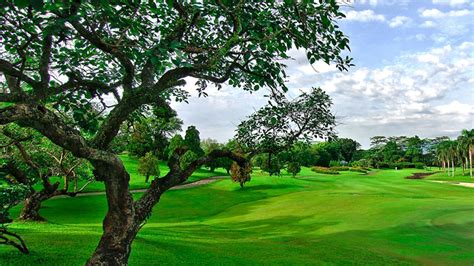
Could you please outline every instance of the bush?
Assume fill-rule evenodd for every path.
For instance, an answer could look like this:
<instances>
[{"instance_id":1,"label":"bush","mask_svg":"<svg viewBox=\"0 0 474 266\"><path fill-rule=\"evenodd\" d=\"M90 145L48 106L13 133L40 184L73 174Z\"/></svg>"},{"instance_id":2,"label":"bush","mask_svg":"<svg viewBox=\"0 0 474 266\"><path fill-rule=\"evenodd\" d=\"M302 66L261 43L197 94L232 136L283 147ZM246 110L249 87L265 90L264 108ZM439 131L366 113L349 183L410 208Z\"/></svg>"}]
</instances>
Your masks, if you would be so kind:
<instances>
[{"instance_id":1,"label":"bush","mask_svg":"<svg viewBox=\"0 0 474 266\"><path fill-rule=\"evenodd\" d=\"M369 168L361 167L357 167L359 166L354 167L342 166L334 166L336 167L331 167L330 170L335 171L350 171L354 172L367 173L368 169Z\"/></svg>"},{"instance_id":2,"label":"bush","mask_svg":"<svg viewBox=\"0 0 474 266\"><path fill-rule=\"evenodd\" d=\"M361 167L368 168L369 166L369 161L366 159L360 159L360 160L352 162L350 165L350 166L355 167Z\"/></svg>"},{"instance_id":3,"label":"bush","mask_svg":"<svg viewBox=\"0 0 474 266\"><path fill-rule=\"evenodd\" d=\"M349 171L354 172L367 173L367 172L369 169L362 167L351 167L349 170Z\"/></svg>"},{"instance_id":4,"label":"bush","mask_svg":"<svg viewBox=\"0 0 474 266\"><path fill-rule=\"evenodd\" d=\"M376 168L382 169L386 168L384 169L392 168L392 167L389 163L385 162L377 162L376 164Z\"/></svg>"},{"instance_id":5,"label":"bush","mask_svg":"<svg viewBox=\"0 0 474 266\"><path fill-rule=\"evenodd\" d=\"M339 161L331 160L329 164L329 167L333 168L331 167L336 167L341 166L340 162Z\"/></svg>"},{"instance_id":6,"label":"bush","mask_svg":"<svg viewBox=\"0 0 474 266\"><path fill-rule=\"evenodd\" d=\"M402 162L397 162L399 163L394 163L390 164L390 168L395 169L413 168L420 169L424 169L425 165L424 163L420 163Z\"/></svg>"},{"instance_id":7,"label":"bush","mask_svg":"<svg viewBox=\"0 0 474 266\"><path fill-rule=\"evenodd\" d=\"M350 167L346 166L333 166L329 168L332 170L337 171L349 171Z\"/></svg>"},{"instance_id":8,"label":"bush","mask_svg":"<svg viewBox=\"0 0 474 266\"><path fill-rule=\"evenodd\" d=\"M423 169L427 166L423 163L421 163L417 162L416 164L415 162L415 168L418 169Z\"/></svg>"},{"instance_id":9,"label":"bush","mask_svg":"<svg viewBox=\"0 0 474 266\"><path fill-rule=\"evenodd\" d=\"M311 168L311 170L317 173L325 174L338 175L339 173L339 172L326 167L323 167L315 166Z\"/></svg>"}]
</instances>

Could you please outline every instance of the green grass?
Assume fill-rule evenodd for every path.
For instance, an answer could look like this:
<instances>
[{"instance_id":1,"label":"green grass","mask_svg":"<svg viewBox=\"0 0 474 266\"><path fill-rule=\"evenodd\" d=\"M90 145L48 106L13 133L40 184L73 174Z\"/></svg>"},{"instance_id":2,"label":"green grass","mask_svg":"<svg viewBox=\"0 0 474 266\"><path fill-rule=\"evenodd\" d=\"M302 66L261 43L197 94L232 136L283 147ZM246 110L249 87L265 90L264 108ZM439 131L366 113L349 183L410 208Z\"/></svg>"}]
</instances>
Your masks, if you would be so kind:
<instances>
[{"instance_id":1,"label":"green grass","mask_svg":"<svg viewBox=\"0 0 474 266\"><path fill-rule=\"evenodd\" d=\"M427 180L410 180L403 178L415 171L423 172L427 170L383 170L373 171L366 175L352 172L342 172L338 176L317 174L305 168L297 178L290 178L286 173L281 177L269 177L255 170L251 182L243 189L229 180L222 180L204 186L167 192L154 210L153 214L134 242L130 265L187 264L225 265L230 264L289 264L293 265L336 264L369 264L373 265L400 264L474 265L474 189L444 184L434 183ZM45 203L42 215L48 219L48 223L13 223L10 228L24 237L32 252L30 256L21 255L13 249L0 246L0 264L11 265L56 265L61 264L82 265L93 251L100 237L102 220L106 209L105 196L88 196L51 200Z\"/></svg>"}]
</instances>

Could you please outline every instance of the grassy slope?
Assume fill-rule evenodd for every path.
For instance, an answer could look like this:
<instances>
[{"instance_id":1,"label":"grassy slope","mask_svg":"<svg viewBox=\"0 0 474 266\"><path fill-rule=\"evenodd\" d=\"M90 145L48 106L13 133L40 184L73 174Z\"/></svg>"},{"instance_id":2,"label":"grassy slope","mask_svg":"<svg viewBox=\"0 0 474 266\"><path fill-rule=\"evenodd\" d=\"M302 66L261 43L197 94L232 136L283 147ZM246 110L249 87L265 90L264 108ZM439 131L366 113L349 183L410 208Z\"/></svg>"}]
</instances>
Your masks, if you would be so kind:
<instances>
[{"instance_id":1,"label":"grassy slope","mask_svg":"<svg viewBox=\"0 0 474 266\"><path fill-rule=\"evenodd\" d=\"M364 264L449 264L470 265L474 264L474 198L472 189L420 180L409 180L402 178L410 174L409 170L386 170L365 175L345 172L338 176L317 175L304 168L302 175L306 178L268 177L255 173L252 181L242 190L228 180L223 180L201 187L167 192L155 209L154 213L135 241L130 261L131 265L146 265L167 263L176 264L189 263L206 264L310 264L334 263L341 264L353 263ZM32 250L32 256L21 256L10 248L0 247L0 264L73 264L82 265L93 250L100 236L102 219L105 212L106 204L103 196L90 196L70 199L58 199L47 202L42 214L49 219L48 223L12 224L11 229L22 234Z\"/></svg>"}]
</instances>

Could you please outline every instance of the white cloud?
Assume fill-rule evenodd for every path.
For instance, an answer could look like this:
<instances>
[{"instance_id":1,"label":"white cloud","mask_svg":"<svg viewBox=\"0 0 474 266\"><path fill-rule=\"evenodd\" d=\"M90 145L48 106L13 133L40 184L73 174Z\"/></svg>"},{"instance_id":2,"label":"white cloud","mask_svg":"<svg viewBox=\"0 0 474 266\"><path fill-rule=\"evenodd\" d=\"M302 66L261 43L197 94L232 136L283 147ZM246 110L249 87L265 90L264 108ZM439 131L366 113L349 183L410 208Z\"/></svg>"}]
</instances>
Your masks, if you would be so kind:
<instances>
[{"instance_id":1,"label":"white cloud","mask_svg":"<svg viewBox=\"0 0 474 266\"><path fill-rule=\"evenodd\" d=\"M412 20L412 19L408 17L404 16L397 16L393 18L388 22L389 26L393 28L402 26L406 26L413 21Z\"/></svg>"},{"instance_id":2,"label":"white cloud","mask_svg":"<svg viewBox=\"0 0 474 266\"><path fill-rule=\"evenodd\" d=\"M424 63L439 63L439 57L435 55L431 54L422 54L417 56L418 61Z\"/></svg>"},{"instance_id":3,"label":"white cloud","mask_svg":"<svg viewBox=\"0 0 474 266\"><path fill-rule=\"evenodd\" d=\"M456 100L454 100L447 104L440 105L435 107L435 108L439 113L443 115L447 114L451 115L464 116L464 118L466 114L473 114L474 112L474 106L467 104L462 103Z\"/></svg>"},{"instance_id":4,"label":"white cloud","mask_svg":"<svg viewBox=\"0 0 474 266\"><path fill-rule=\"evenodd\" d=\"M435 4L448 5L452 7L455 7L462 6L469 3L471 1L469 0L432 0L432 3Z\"/></svg>"},{"instance_id":5,"label":"white cloud","mask_svg":"<svg viewBox=\"0 0 474 266\"><path fill-rule=\"evenodd\" d=\"M324 62L320 61L319 61L312 65L309 64L309 63L299 66L298 69L299 70L305 74L325 73L333 72L337 71L337 69L335 65L329 65Z\"/></svg>"},{"instance_id":6,"label":"white cloud","mask_svg":"<svg viewBox=\"0 0 474 266\"><path fill-rule=\"evenodd\" d=\"M435 8L432 9L420 10L420 16L424 18L438 18L455 17L459 17L466 16L472 14L472 11L467 9L457 10L453 10L446 12L441 11Z\"/></svg>"},{"instance_id":7,"label":"white cloud","mask_svg":"<svg viewBox=\"0 0 474 266\"><path fill-rule=\"evenodd\" d=\"M340 0L340 2L344 3L348 3L354 5L365 5L367 4L373 7L377 6L377 5L379 1L377 0Z\"/></svg>"},{"instance_id":8,"label":"white cloud","mask_svg":"<svg viewBox=\"0 0 474 266\"><path fill-rule=\"evenodd\" d=\"M420 27L425 28L432 28L436 27L436 23L432 21L428 20L429 21L424 21L420 26Z\"/></svg>"},{"instance_id":9,"label":"white cloud","mask_svg":"<svg viewBox=\"0 0 474 266\"><path fill-rule=\"evenodd\" d=\"M434 8L432 9L422 9L418 10L420 17L428 19L419 26L423 28L432 28L433 32L430 37L435 43L448 43L453 40L460 39L465 39L473 36L474 22L473 16L474 14L474 10L463 9L457 10L444 11Z\"/></svg>"},{"instance_id":10,"label":"white cloud","mask_svg":"<svg viewBox=\"0 0 474 266\"><path fill-rule=\"evenodd\" d=\"M376 14L373 10L369 10L357 11L351 10L346 13L346 20L363 22L378 21L382 22L385 21L385 16L380 14Z\"/></svg>"}]
</instances>

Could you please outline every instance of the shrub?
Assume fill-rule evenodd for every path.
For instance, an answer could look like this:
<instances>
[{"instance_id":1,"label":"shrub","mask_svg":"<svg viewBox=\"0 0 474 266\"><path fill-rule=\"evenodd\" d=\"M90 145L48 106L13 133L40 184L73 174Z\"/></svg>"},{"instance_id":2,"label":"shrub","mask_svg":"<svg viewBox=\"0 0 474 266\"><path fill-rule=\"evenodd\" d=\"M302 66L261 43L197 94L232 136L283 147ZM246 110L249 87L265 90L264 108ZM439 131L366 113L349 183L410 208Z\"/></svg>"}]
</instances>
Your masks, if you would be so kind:
<instances>
[{"instance_id":1,"label":"shrub","mask_svg":"<svg viewBox=\"0 0 474 266\"><path fill-rule=\"evenodd\" d=\"M390 164L390 168L395 169L395 168L399 169L410 168L424 169L425 165L424 163L420 163L402 162L397 162L399 163L394 163Z\"/></svg>"},{"instance_id":2,"label":"shrub","mask_svg":"<svg viewBox=\"0 0 474 266\"><path fill-rule=\"evenodd\" d=\"M350 167L346 166L334 166L329 168L332 170L335 171L349 171Z\"/></svg>"},{"instance_id":3,"label":"shrub","mask_svg":"<svg viewBox=\"0 0 474 266\"><path fill-rule=\"evenodd\" d=\"M365 167L365 168L369 167L369 161L366 159L360 159L360 160L352 162L350 165L350 166L355 167Z\"/></svg>"},{"instance_id":4,"label":"shrub","mask_svg":"<svg viewBox=\"0 0 474 266\"><path fill-rule=\"evenodd\" d=\"M323 167L315 166L311 168L311 170L317 173L325 174L338 175L339 173L339 172L326 167Z\"/></svg>"},{"instance_id":5,"label":"shrub","mask_svg":"<svg viewBox=\"0 0 474 266\"><path fill-rule=\"evenodd\" d=\"M341 163L339 161L331 160L329 164L329 167L333 168L331 167L336 167L341 166Z\"/></svg>"},{"instance_id":6,"label":"shrub","mask_svg":"<svg viewBox=\"0 0 474 266\"><path fill-rule=\"evenodd\" d=\"M392 167L389 163L385 162L377 162L376 165L377 168L383 168L381 169L388 168L392 168Z\"/></svg>"},{"instance_id":7,"label":"shrub","mask_svg":"<svg viewBox=\"0 0 474 266\"><path fill-rule=\"evenodd\" d=\"M421 163L417 162L416 164L415 162L415 168L418 169L423 169L427 166L423 163Z\"/></svg>"},{"instance_id":8,"label":"shrub","mask_svg":"<svg viewBox=\"0 0 474 266\"><path fill-rule=\"evenodd\" d=\"M349 171L354 172L367 173L368 169L367 168L359 167L351 167L349 170Z\"/></svg>"}]
</instances>

